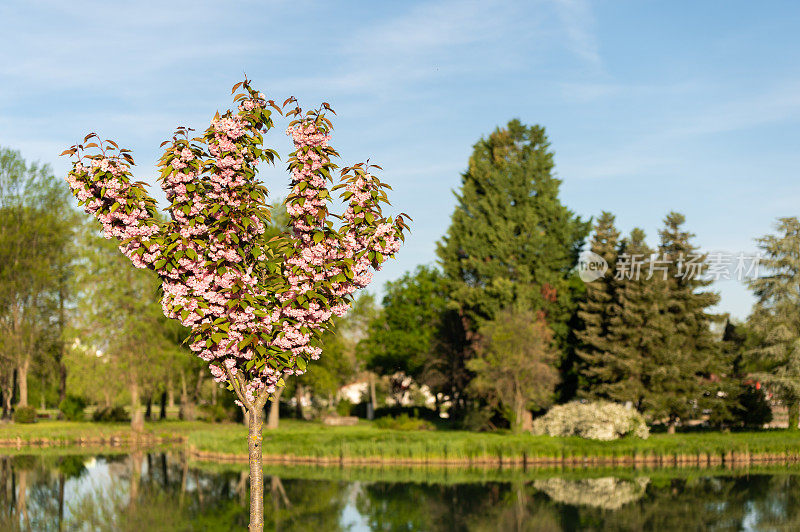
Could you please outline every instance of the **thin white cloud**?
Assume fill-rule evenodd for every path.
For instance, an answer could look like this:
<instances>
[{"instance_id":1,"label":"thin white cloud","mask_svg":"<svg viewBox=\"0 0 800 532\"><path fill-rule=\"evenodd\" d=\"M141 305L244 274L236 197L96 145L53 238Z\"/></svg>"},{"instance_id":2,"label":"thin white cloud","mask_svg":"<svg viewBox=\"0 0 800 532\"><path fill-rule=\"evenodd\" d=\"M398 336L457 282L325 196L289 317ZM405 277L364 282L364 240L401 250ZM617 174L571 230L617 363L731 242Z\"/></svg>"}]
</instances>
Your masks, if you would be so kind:
<instances>
[{"instance_id":1,"label":"thin white cloud","mask_svg":"<svg viewBox=\"0 0 800 532\"><path fill-rule=\"evenodd\" d=\"M666 172L682 163L687 146L701 138L777 124L800 121L800 82L790 81L777 84L758 93L737 96L717 95L713 86L691 85L664 86L663 91L611 85L605 99L631 98L642 89L651 108L642 112L652 114L651 118L625 134L616 133L616 144L608 139L594 151L584 150L565 163L563 159L561 166L572 179L591 179L636 177L652 172ZM674 103L664 109L658 107L664 105L667 95L674 96L684 90L688 91L682 108L676 108ZM602 97L596 92L591 100L596 104Z\"/></svg>"},{"instance_id":2,"label":"thin white cloud","mask_svg":"<svg viewBox=\"0 0 800 532\"><path fill-rule=\"evenodd\" d=\"M549 0L554 6L562 25L563 30L567 39L568 45L572 52L594 67L602 67L602 62L599 44L594 31L595 22L590 3L584 0Z\"/></svg>"}]
</instances>

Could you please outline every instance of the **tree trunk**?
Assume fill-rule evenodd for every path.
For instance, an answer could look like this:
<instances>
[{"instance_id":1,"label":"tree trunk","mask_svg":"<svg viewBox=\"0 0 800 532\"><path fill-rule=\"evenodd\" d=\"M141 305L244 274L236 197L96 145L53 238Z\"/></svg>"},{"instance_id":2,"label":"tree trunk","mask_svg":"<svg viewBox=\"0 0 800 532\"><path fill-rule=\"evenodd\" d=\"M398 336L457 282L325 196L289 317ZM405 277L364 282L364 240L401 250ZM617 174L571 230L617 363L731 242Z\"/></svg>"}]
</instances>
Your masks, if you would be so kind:
<instances>
[{"instance_id":1,"label":"tree trunk","mask_svg":"<svg viewBox=\"0 0 800 532\"><path fill-rule=\"evenodd\" d=\"M168 468L167 459L166 453L161 453L160 456L161 467L162 479L162 485L165 491L169 484Z\"/></svg>"},{"instance_id":2,"label":"tree trunk","mask_svg":"<svg viewBox=\"0 0 800 532\"><path fill-rule=\"evenodd\" d=\"M377 407L376 387L375 380L375 374L371 372L369 374L369 385L370 401L374 409L378 408Z\"/></svg>"},{"instance_id":3,"label":"tree trunk","mask_svg":"<svg viewBox=\"0 0 800 532\"><path fill-rule=\"evenodd\" d=\"M526 402L522 396L518 395L515 400L514 411L514 419L513 428L515 433L519 433L532 430L532 416L526 407Z\"/></svg>"},{"instance_id":4,"label":"tree trunk","mask_svg":"<svg viewBox=\"0 0 800 532\"><path fill-rule=\"evenodd\" d=\"M202 385L207 369L201 369L198 373L198 377L195 388L194 392L193 401L198 402L201 396L202 389Z\"/></svg>"},{"instance_id":5,"label":"tree trunk","mask_svg":"<svg viewBox=\"0 0 800 532\"><path fill-rule=\"evenodd\" d=\"M239 480L237 483L236 492L239 496L239 503L242 507L246 504L247 498L248 472L245 470L241 470Z\"/></svg>"},{"instance_id":6,"label":"tree trunk","mask_svg":"<svg viewBox=\"0 0 800 532\"><path fill-rule=\"evenodd\" d=\"M59 532L63 531L64 504L64 492L65 478L63 473L59 473L58 478L58 528Z\"/></svg>"},{"instance_id":7,"label":"tree trunk","mask_svg":"<svg viewBox=\"0 0 800 532\"><path fill-rule=\"evenodd\" d=\"M263 422L263 409L257 406L249 410L249 434L248 439L250 476L250 519L249 532L263 532L264 519L263 496L262 444Z\"/></svg>"},{"instance_id":8,"label":"tree trunk","mask_svg":"<svg viewBox=\"0 0 800 532\"><path fill-rule=\"evenodd\" d=\"M374 419L374 413L377 408L377 401L376 392L375 377L374 373L370 372L369 375L370 404L371 408L371 412L368 412L368 419L370 420Z\"/></svg>"},{"instance_id":9,"label":"tree trunk","mask_svg":"<svg viewBox=\"0 0 800 532\"><path fill-rule=\"evenodd\" d=\"M41 410L45 410L46 408L46 401L45 396L46 384L44 375L42 375L41 382L40 408Z\"/></svg>"},{"instance_id":10,"label":"tree trunk","mask_svg":"<svg viewBox=\"0 0 800 532\"><path fill-rule=\"evenodd\" d=\"M130 465L131 469L130 473L129 496L129 509L132 509L136 507L139 491L141 477L142 463L142 456L141 451L136 451L130 455Z\"/></svg>"},{"instance_id":11,"label":"tree trunk","mask_svg":"<svg viewBox=\"0 0 800 532\"><path fill-rule=\"evenodd\" d=\"M66 400L66 392L67 370L66 365L64 361L66 352L66 348L64 336L64 332L66 324L65 301L66 297L65 276L62 275L60 280L58 296L59 308L59 345L58 350L59 384L58 388L59 398L59 402Z\"/></svg>"},{"instance_id":12,"label":"tree trunk","mask_svg":"<svg viewBox=\"0 0 800 532\"><path fill-rule=\"evenodd\" d=\"M268 431L269 430L277 429L279 425L279 411L280 397L283 392L284 388L280 386L272 396L272 401L270 404L267 427Z\"/></svg>"},{"instance_id":13,"label":"tree trunk","mask_svg":"<svg viewBox=\"0 0 800 532\"><path fill-rule=\"evenodd\" d=\"M175 399L174 388L172 380L167 381L167 398L168 408L173 409L175 406Z\"/></svg>"},{"instance_id":14,"label":"tree trunk","mask_svg":"<svg viewBox=\"0 0 800 532\"><path fill-rule=\"evenodd\" d=\"M28 359L24 359L17 368L19 396L17 407L28 407L28 383L27 379L30 362Z\"/></svg>"},{"instance_id":15,"label":"tree trunk","mask_svg":"<svg viewBox=\"0 0 800 532\"><path fill-rule=\"evenodd\" d=\"M303 386L297 382L295 390L295 394L296 406L295 405L296 415L297 419L302 420L304 419L302 400L304 394L303 391Z\"/></svg>"},{"instance_id":16,"label":"tree trunk","mask_svg":"<svg viewBox=\"0 0 800 532\"><path fill-rule=\"evenodd\" d=\"M18 494L17 501L17 519L21 518L25 525L24 529L31 530L30 520L28 515L27 494L27 471L21 470L19 474Z\"/></svg>"},{"instance_id":17,"label":"tree trunk","mask_svg":"<svg viewBox=\"0 0 800 532\"><path fill-rule=\"evenodd\" d=\"M798 422L800 419L800 402L794 401L787 404L788 413L788 429L792 431L798 430Z\"/></svg>"},{"instance_id":18,"label":"tree trunk","mask_svg":"<svg viewBox=\"0 0 800 532\"><path fill-rule=\"evenodd\" d=\"M179 506L183 508L184 497L187 490L188 484L188 457L184 451L181 455L182 468L181 471L181 489L179 499ZM199 491L199 485L198 488Z\"/></svg>"},{"instance_id":19,"label":"tree trunk","mask_svg":"<svg viewBox=\"0 0 800 532\"><path fill-rule=\"evenodd\" d=\"M675 434L676 432L676 423L674 420L670 420L668 424L667 434Z\"/></svg>"},{"instance_id":20,"label":"tree trunk","mask_svg":"<svg viewBox=\"0 0 800 532\"><path fill-rule=\"evenodd\" d=\"M59 386L58 390L59 396L59 402L66 400L66 391L67 371L65 363L61 362L59 365Z\"/></svg>"},{"instance_id":21,"label":"tree trunk","mask_svg":"<svg viewBox=\"0 0 800 532\"><path fill-rule=\"evenodd\" d=\"M193 421L195 418L195 410L194 405L190 400L187 389L185 373L181 371L181 391L179 415L179 419L189 421Z\"/></svg>"},{"instance_id":22,"label":"tree trunk","mask_svg":"<svg viewBox=\"0 0 800 532\"><path fill-rule=\"evenodd\" d=\"M167 416L167 392L163 391L161 395L160 407L159 420L165 420Z\"/></svg>"},{"instance_id":23,"label":"tree trunk","mask_svg":"<svg viewBox=\"0 0 800 532\"><path fill-rule=\"evenodd\" d=\"M149 394L147 395L146 404L144 419L148 422L152 420L152 396L153 395Z\"/></svg>"},{"instance_id":24,"label":"tree trunk","mask_svg":"<svg viewBox=\"0 0 800 532\"><path fill-rule=\"evenodd\" d=\"M13 372L10 370L3 382L2 395L3 393L2 418L5 419L10 419L12 411L13 385Z\"/></svg>"},{"instance_id":25,"label":"tree trunk","mask_svg":"<svg viewBox=\"0 0 800 532\"><path fill-rule=\"evenodd\" d=\"M130 389L131 397L131 429L134 431L141 431L144 427L144 419L140 407L140 401L139 388L137 384L133 384Z\"/></svg>"},{"instance_id":26,"label":"tree trunk","mask_svg":"<svg viewBox=\"0 0 800 532\"><path fill-rule=\"evenodd\" d=\"M531 432L533 428L533 420L531 412L527 409L523 409L522 413L521 428L521 432Z\"/></svg>"}]
</instances>

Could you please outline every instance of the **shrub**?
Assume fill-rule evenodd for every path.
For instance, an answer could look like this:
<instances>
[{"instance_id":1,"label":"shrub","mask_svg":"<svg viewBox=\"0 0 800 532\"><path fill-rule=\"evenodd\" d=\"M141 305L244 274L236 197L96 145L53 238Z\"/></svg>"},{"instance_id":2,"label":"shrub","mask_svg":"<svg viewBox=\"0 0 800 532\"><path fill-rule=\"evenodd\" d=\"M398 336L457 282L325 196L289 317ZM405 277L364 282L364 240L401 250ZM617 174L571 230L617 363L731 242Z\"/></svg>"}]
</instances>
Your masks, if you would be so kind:
<instances>
[{"instance_id":1,"label":"shrub","mask_svg":"<svg viewBox=\"0 0 800 532\"><path fill-rule=\"evenodd\" d=\"M214 423L228 421L232 421L236 420L236 412L233 410L221 404L215 405L205 405L200 408L200 420Z\"/></svg>"},{"instance_id":2,"label":"shrub","mask_svg":"<svg viewBox=\"0 0 800 532\"><path fill-rule=\"evenodd\" d=\"M124 408L120 406L114 407L103 407L96 409L92 416L92 420L96 422L126 422L130 420Z\"/></svg>"},{"instance_id":3,"label":"shrub","mask_svg":"<svg viewBox=\"0 0 800 532\"><path fill-rule=\"evenodd\" d=\"M416 430L433 430L434 428L433 424L425 420L413 418L410 417L406 414L402 414L397 417L384 417L380 418L375 421L375 426L379 428L397 430L413 431Z\"/></svg>"},{"instance_id":4,"label":"shrub","mask_svg":"<svg viewBox=\"0 0 800 532\"><path fill-rule=\"evenodd\" d=\"M84 419L84 411L86 404L82 398L70 395L67 395L65 399L59 403L59 409L64 416L64 418L70 421L80 421Z\"/></svg>"},{"instance_id":5,"label":"shrub","mask_svg":"<svg viewBox=\"0 0 800 532\"><path fill-rule=\"evenodd\" d=\"M397 405L393 406L387 406L376 408L374 414L375 418L388 417L396 417L405 414L409 417L423 419L433 422L441 421L439 414L433 409L423 406L402 406ZM363 402L352 405L349 415L365 418L367 417L367 402Z\"/></svg>"},{"instance_id":6,"label":"shrub","mask_svg":"<svg viewBox=\"0 0 800 532\"><path fill-rule=\"evenodd\" d=\"M608 441L629 435L645 439L649 436L649 430L641 414L635 410L612 402L599 401L589 403L573 402L553 407L543 416L533 421L533 434L546 434L552 436L579 436L583 438Z\"/></svg>"},{"instance_id":7,"label":"shrub","mask_svg":"<svg viewBox=\"0 0 800 532\"><path fill-rule=\"evenodd\" d=\"M495 414L494 410L490 407L475 407L468 409L463 418L459 423L459 427L463 430L474 432L482 432L492 430L496 428L492 421Z\"/></svg>"},{"instance_id":8,"label":"shrub","mask_svg":"<svg viewBox=\"0 0 800 532\"><path fill-rule=\"evenodd\" d=\"M341 399L336 406L336 414L343 417L350 416L353 409L353 404L347 399Z\"/></svg>"},{"instance_id":9,"label":"shrub","mask_svg":"<svg viewBox=\"0 0 800 532\"><path fill-rule=\"evenodd\" d=\"M757 389L753 386L747 385L739 395L738 401L742 408L737 413L737 421L743 426L747 428L761 428L772 421L773 417L771 407L764 393L763 389Z\"/></svg>"},{"instance_id":10,"label":"shrub","mask_svg":"<svg viewBox=\"0 0 800 532\"><path fill-rule=\"evenodd\" d=\"M31 406L25 406L16 408L13 414L13 421L17 423L36 423L36 408Z\"/></svg>"}]
</instances>

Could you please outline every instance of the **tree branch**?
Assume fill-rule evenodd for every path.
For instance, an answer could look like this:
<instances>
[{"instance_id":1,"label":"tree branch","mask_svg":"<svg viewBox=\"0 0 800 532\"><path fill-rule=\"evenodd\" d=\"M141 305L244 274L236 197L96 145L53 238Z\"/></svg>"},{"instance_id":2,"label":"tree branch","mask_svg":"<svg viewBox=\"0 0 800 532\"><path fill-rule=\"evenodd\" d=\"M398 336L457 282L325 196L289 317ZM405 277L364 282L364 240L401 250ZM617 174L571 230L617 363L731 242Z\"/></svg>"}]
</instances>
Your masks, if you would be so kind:
<instances>
[{"instance_id":1,"label":"tree branch","mask_svg":"<svg viewBox=\"0 0 800 532\"><path fill-rule=\"evenodd\" d=\"M239 380L240 374L239 372L235 377L232 373L230 369L226 367L225 370L232 387L236 394L239 399L242 403L248 410L252 410L254 407L253 403L247 399L244 393L244 387L243 383Z\"/></svg>"}]
</instances>

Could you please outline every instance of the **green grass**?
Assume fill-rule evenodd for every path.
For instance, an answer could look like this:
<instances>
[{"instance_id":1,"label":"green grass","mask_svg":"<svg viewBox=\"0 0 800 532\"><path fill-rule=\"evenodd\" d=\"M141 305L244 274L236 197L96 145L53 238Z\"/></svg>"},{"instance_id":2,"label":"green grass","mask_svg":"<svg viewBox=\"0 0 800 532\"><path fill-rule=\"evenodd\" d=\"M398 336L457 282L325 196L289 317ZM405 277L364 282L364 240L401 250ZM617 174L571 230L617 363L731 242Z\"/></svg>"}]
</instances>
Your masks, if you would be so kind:
<instances>
[{"instance_id":1,"label":"green grass","mask_svg":"<svg viewBox=\"0 0 800 532\"><path fill-rule=\"evenodd\" d=\"M22 443L46 440L53 443L63 443L74 442L81 438L86 439L108 439L115 437L126 440L132 437L129 423L110 423L76 422L52 420L41 420L32 424L0 423L0 440L15 440L19 439ZM197 422L163 421L164 422L146 423L144 431L151 435L161 437L185 436L190 432L204 428L208 428L208 424Z\"/></svg>"},{"instance_id":2,"label":"green grass","mask_svg":"<svg viewBox=\"0 0 800 532\"><path fill-rule=\"evenodd\" d=\"M800 434L782 430L725 433L703 432L668 434L654 434L647 440L627 438L611 442L590 441L575 437L559 438L502 432L480 433L453 430L403 431L381 428L364 421L353 427L329 427L318 423L283 420L278 430L264 430L263 453L269 455L336 459L340 457L377 459L450 460L511 459L603 457L657 456L740 453L772 453L800 457ZM46 441L56 444L67 445L81 439L108 440L113 437L126 441L133 437L128 424L56 421L41 421L34 424L0 424L0 440L22 444ZM241 425L174 421L145 423L145 433L164 438L184 437L192 447L200 451L243 455L247 455L247 428Z\"/></svg>"},{"instance_id":3,"label":"green grass","mask_svg":"<svg viewBox=\"0 0 800 532\"><path fill-rule=\"evenodd\" d=\"M524 434L517 435L504 432L486 433L446 430L409 432L377 428L365 422L353 427L330 427L315 423L283 422L278 430L264 432L263 453L269 455L284 455L335 458L340 456L364 458L409 459L449 459L514 458L525 456L530 459L591 456L613 457L711 454L718 455L733 452L800 454L800 434L786 431L766 431L762 432L655 434L646 440L627 438L611 442L590 441L576 437L562 438ZM246 428L242 426L230 426L225 429L196 430L189 433L189 443L198 450L232 454L247 454Z\"/></svg>"}]
</instances>

